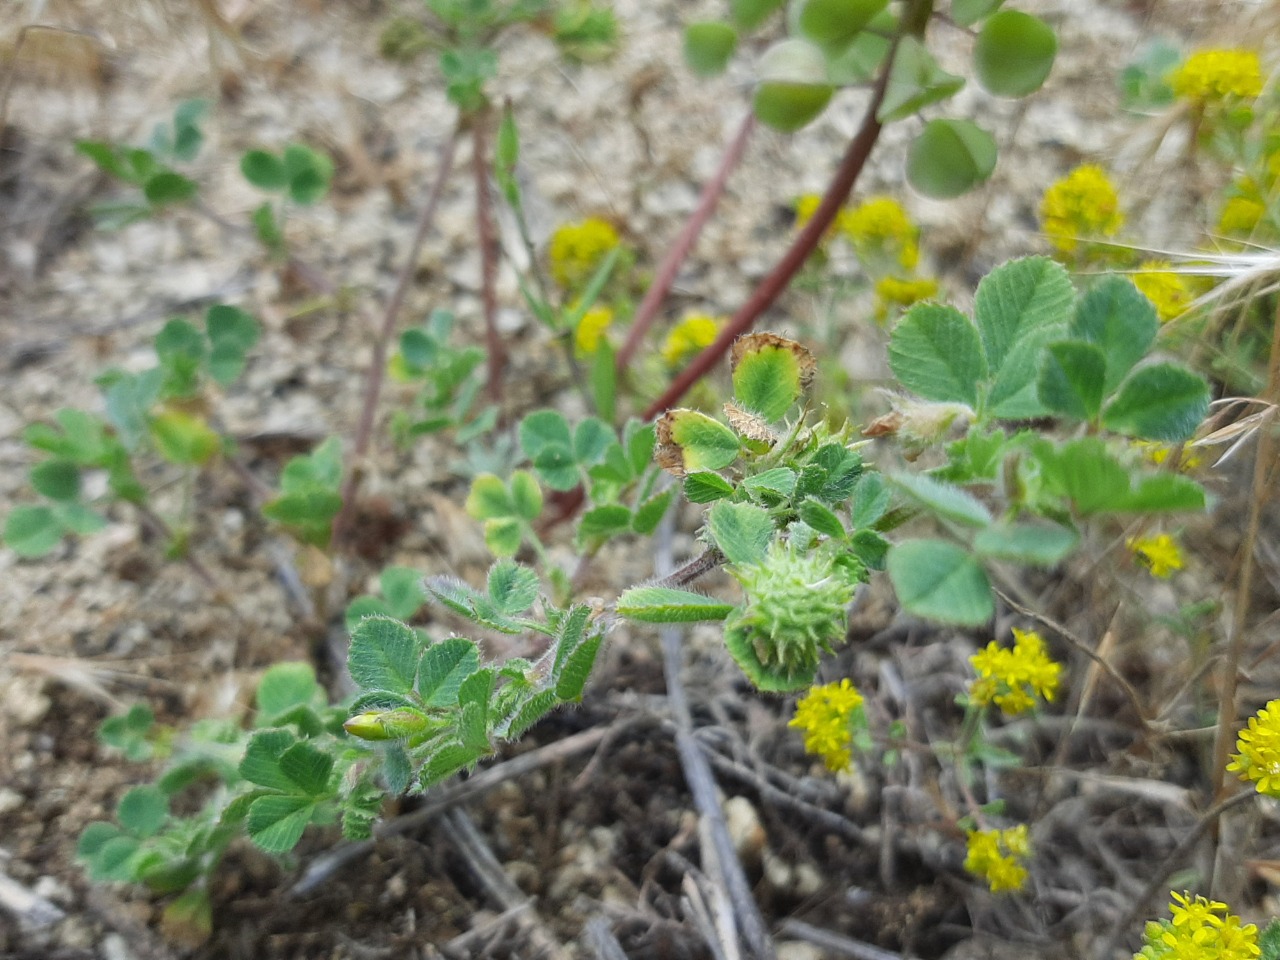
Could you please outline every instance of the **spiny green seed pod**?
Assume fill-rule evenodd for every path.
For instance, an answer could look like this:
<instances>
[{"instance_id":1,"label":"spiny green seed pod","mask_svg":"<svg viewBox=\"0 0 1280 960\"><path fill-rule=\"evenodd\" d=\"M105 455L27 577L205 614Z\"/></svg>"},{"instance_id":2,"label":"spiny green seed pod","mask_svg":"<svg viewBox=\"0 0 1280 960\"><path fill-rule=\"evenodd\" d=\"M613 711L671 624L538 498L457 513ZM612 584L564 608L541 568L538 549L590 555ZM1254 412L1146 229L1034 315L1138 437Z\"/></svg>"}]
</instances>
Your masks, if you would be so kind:
<instances>
[{"instance_id":1,"label":"spiny green seed pod","mask_svg":"<svg viewBox=\"0 0 1280 960\"><path fill-rule=\"evenodd\" d=\"M756 684L764 689L793 689L813 679L821 654L845 637L847 619L846 611L858 583L865 579L865 571L855 558L825 548L802 550L775 540L761 563L737 566L732 572L747 593L747 601L724 623L728 648Z\"/></svg>"},{"instance_id":2,"label":"spiny green seed pod","mask_svg":"<svg viewBox=\"0 0 1280 960\"><path fill-rule=\"evenodd\" d=\"M344 729L353 736L367 741L379 741L405 739L426 730L432 723L431 719L424 714L408 708L399 708L392 710L377 710L367 711L352 717L343 723Z\"/></svg>"}]
</instances>

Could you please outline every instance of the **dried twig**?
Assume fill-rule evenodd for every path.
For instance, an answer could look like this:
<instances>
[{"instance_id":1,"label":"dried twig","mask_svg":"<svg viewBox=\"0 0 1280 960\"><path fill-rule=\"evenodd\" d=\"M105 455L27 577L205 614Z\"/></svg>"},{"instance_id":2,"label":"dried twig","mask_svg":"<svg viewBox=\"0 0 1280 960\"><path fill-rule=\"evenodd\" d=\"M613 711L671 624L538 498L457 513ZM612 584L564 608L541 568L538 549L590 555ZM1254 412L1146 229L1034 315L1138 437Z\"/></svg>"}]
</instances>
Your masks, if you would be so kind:
<instances>
[{"instance_id":1,"label":"dried twig","mask_svg":"<svg viewBox=\"0 0 1280 960\"><path fill-rule=\"evenodd\" d=\"M837 933L798 920L788 919L782 923L780 933L815 944L831 955L852 958L856 960L902 960L902 955L873 945L853 940Z\"/></svg>"},{"instance_id":2,"label":"dried twig","mask_svg":"<svg viewBox=\"0 0 1280 960\"><path fill-rule=\"evenodd\" d=\"M447 829L445 836L462 856L485 891L504 911L512 912L514 919L525 928L527 941L535 956L566 960L568 955L533 909L530 900L507 875L488 844L465 811L455 808L445 815Z\"/></svg>"},{"instance_id":3,"label":"dried twig","mask_svg":"<svg viewBox=\"0 0 1280 960\"><path fill-rule=\"evenodd\" d=\"M1066 627L1049 617L1019 603L1005 592L997 588L995 592L1013 611L1032 619L1059 635L1099 667L1121 690L1129 701L1134 712L1145 731L1150 732L1151 722L1136 690L1122 674L1081 639Z\"/></svg>"},{"instance_id":4,"label":"dried twig","mask_svg":"<svg viewBox=\"0 0 1280 960\"><path fill-rule=\"evenodd\" d=\"M870 849L876 844L861 827L841 815L818 806L774 785L763 775L720 754L707 744L701 742L700 747L712 765L720 773L731 777L755 789L763 802L783 810L791 812L811 821L820 828ZM786 774L776 769L770 773Z\"/></svg>"},{"instance_id":5,"label":"dried twig","mask_svg":"<svg viewBox=\"0 0 1280 960\"><path fill-rule=\"evenodd\" d=\"M364 472L364 460L371 444L375 416L385 373L387 351L410 284L415 274L422 245L433 224L453 162L459 137L459 130L456 126L442 149L438 168L409 250L383 315L381 326L374 340L370 365L367 375L364 396L355 435L350 469L342 489L342 505L333 523L333 541L340 542L354 514L354 503Z\"/></svg>"},{"instance_id":6,"label":"dried twig","mask_svg":"<svg viewBox=\"0 0 1280 960\"><path fill-rule=\"evenodd\" d=\"M679 631L669 626L661 631L664 672L672 715L677 726L675 740L682 768L696 806L712 836L712 846L724 879L727 894L733 905L739 933L754 956L766 960L771 960L775 955L764 921L728 832L710 768L693 734L692 715L681 675L681 644ZM659 528L657 539L656 565L659 575L669 575L672 567L671 548L673 521L669 513Z\"/></svg>"},{"instance_id":7,"label":"dried twig","mask_svg":"<svg viewBox=\"0 0 1280 960\"><path fill-rule=\"evenodd\" d=\"M1199 820L1183 837L1175 847L1152 872L1146 885L1127 910L1115 923L1096 956L1101 960L1114 956L1120 939L1131 930L1157 892L1166 885L1168 878L1208 830L1224 813L1256 796L1254 790L1247 790L1223 800L1204 813Z\"/></svg>"},{"instance_id":8,"label":"dried twig","mask_svg":"<svg viewBox=\"0 0 1280 960\"><path fill-rule=\"evenodd\" d=\"M1258 539L1263 512L1275 491L1267 482L1275 458L1275 429L1262 429L1259 436L1250 495L1250 508L1246 527L1240 550L1239 574L1237 578L1227 653L1219 680L1219 716L1213 756L1213 799L1218 802L1225 794L1228 756L1235 736L1235 724L1238 716L1237 691L1241 661L1243 657L1255 565L1255 546ZM1268 368L1268 377L1264 397L1274 403L1280 403L1280 304L1273 320L1273 331Z\"/></svg>"},{"instance_id":9,"label":"dried twig","mask_svg":"<svg viewBox=\"0 0 1280 960\"><path fill-rule=\"evenodd\" d=\"M641 718L625 718L614 723L578 734L491 766L467 780L456 782L428 797L424 805L416 810L379 824L375 831L376 837L387 837L405 833L435 819L454 806L482 795L510 779L592 749L620 728L636 722ZM331 849L311 863L287 894L291 897L300 897L311 893L348 864L372 851L375 840L366 840L342 844Z\"/></svg>"},{"instance_id":10,"label":"dried twig","mask_svg":"<svg viewBox=\"0 0 1280 960\"><path fill-rule=\"evenodd\" d=\"M627 960L626 954L615 936L607 919L600 915L596 915L587 920L583 928L582 941L598 960Z\"/></svg>"}]
</instances>

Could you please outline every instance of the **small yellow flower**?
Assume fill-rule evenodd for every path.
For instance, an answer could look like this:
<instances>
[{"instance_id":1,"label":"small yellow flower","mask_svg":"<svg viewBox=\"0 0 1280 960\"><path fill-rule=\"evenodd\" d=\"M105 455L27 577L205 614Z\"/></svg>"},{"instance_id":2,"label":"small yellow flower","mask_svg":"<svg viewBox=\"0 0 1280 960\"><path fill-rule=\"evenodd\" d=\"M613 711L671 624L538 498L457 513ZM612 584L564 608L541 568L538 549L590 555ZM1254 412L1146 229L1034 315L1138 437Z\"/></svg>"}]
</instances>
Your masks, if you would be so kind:
<instances>
[{"instance_id":1,"label":"small yellow flower","mask_svg":"<svg viewBox=\"0 0 1280 960\"><path fill-rule=\"evenodd\" d=\"M1051 702L1056 695L1062 667L1047 654L1043 640L1037 632L1013 629L1016 644L1011 648L1004 648L995 640L969 659L978 676L970 685L969 694L971 702L978 706L996 705L1007 715L1015 715L1033 708L1036 696Z\"/></svg>"},{"instance_id":2,"label":"small yellow flower","mask_svg":"<svg viewBox=\"0 0 1280 960\"><path fill-rule=\"evenodd\" d=\"M1180 894L1171 892L1170 919L1149 922L1144 932L1145 944L1133 960L1252 960L1260 955L1257 926L1242 923L1240 917L1229 913L1227 904L1197 896L1193 900L1189 893Z\"/></svg>"},{"instance_id":3,"label":"small yellow flower","mask_svg":"<svg viewBox=\"0 0 1280 960\"><path fill-rule=\"evenodd\" d=\"M817 194L804 194L797 198L794 205L795 217L795 228L799 230L804 228L812 218L821 202L821 196Z\"/></svg>"},{"instance_id":4,"label":"small yellow flower","mask_svg":"<svg viewBox=\"0 0 1280 960\"><path fill-rule=\"evenodd\" d=\"M1161 322L1167 322L1183 313L1193 300L1192 292L1183 277L1168 270L1170 263L1163 261L1150 260L1142 262L1133 278L1133 282L1140 292L1149 299L1156 308L1158 317Z\"/></svg>"},{"instance_id":5,"label":"small yellow flower","mask_svg":"<svg viewBox=\"0 0 1280 960\"><path fill-rule=\"evenodd\" d=\"M1132 441L1134 447L1141 451L1145 460L1154 466L1161 466L1167 462L1175 447L1150 441ZM1178 469L1183 472L1191 472L1203 465L1203 459L1193 448L1184 447L1178 463Z\"/></svg>"},{"instance_id":6,"label":"small yellow flower","mask_svg":"<svg viewBox=\"0 0 1280 960\"><path fill-rule=\"evenodd\" d=\"M603 258L621 242L615 227L600 218L588 218L580 222L565 224L559 227L552 236L549 248L549 257L552 276L560 287L567 290L575 290L585 285L594 273Z\"/></svg>"},{"instance_id":7,"label":"small yellow flower","mask_svg":"<svg viewBox=\"0 0 1280 960\"><path fill-rule=\"evenodd\" d=\"M936 296L938 289L938 282L931 278L905 278L894 276L886 276L877 281L875 288L877 299L877 317L883 319L887 317L894 307L908 307L917 302Z\"/></svg>"},{"instance_id":8,"label":"small yellow flower","mask_svg":"<svg viewBox=\"0 0 1280 960\"><path fill-rule=\"evenodd\" d=\"M1266 213L1266 206L1260 201L1245 196L1236 196L1227 200L1220 213L1217 227L1219 232L1226 235L1247 236L1253 233Z\"/></svg>"},{"instance_id":9,"label":"small yellow flower","mask_svg":"<svg viewBox=\"0 0 1280 960\"><path fill-rule=\"evenodd\" d=\"M613 311L607 307L599 306L587 311L580 320L575 331L574 338L575 352L580 357L589 357L594 355L614 318Z\"/></svg>"},{"instance_id":10,"label":"small yellow flower","mask_svg":"<svg viewBox=\"0 0 1280 960\"><path fill-rule=\"evenodd\" d=\"M1229 98L1254 99L1262 92L1264 83L1259 56L1255 51L1239 49L1213 49L1194 52L1169 75L1169 83L1175 95L1183 99L1201 103L1220 102Z\"/></svg>"},{"instance_id":11,"label":"small yellow flower","mask_svg":"<svg viewBox=\"0 0 1280 960\"><path fill-rule=\"evenodd\" d=\"M986 881L992 892L1018 891L1023 888L1028 878L1028 871L1022 863L1031 854L1027 825L1021 825L1005 830L969 831L967 835L967 854L964 864L965 870Z\"/></svg>"},{"instance_id":12,"label":"small yellow flower","mask_svg":"<svg viewBox=\"0 0 1280 960\"><path fill-rule=\"evenodd\" d=\"M864 701L861 695L846 677L838 684L834 683L813 687L806 696L797 703L794 717L787 725L805 730L805 750L822 758L830 771L846 770L851 764L854 724L860 717Z\"/></svg>"},{"instance_id":13,"label":"small yellow flower","mask_svg":"<svg viewBox=\"0 0 1280 960\"><path fill-rule=\"evenodd\" d=\"M1280 799L1280 700L1273 700L1248 721L1248 726L1239 733L1237 743L1237 752L1225 769L1237 773L1242 780L1254 782L1259 793Z\"/></svg>"},{"instance_id":14,"label":"small yellow flower","mask_svg":"<svg viewBox=\"0 0 1280 960\"><path fill-rule=\"evenodd\" d=\"M1167 579L1174 572L1182 569L1184 565L1180 550L1175 540L1169 534L1161 534L1153 537L1129 538L1125 544L1149 570L1152 575L1158 578Z\"/></svg>"},{"instance_id":15,"label":"small yellow flower","mask_svg":"<svg viewBox=\"0 0 1280 960\"><path fill-rule=\"evenodd\" d=\"M1043 228L1051 243L1061 254L1075 254L1082 239L1109 238L1117 233L1125 221L1116 189L1104 170L1099 165L1081 165L1050 186L1043 196L1040 210Z\"/></svg>"},{"instance_id":16,"label":"small yellow flower","mask_svg":"<svg viewBox=\"0 0 1280 960\"><path fill-rule=\"evenodd\" d=\"M705 314L694 313L688 315L670 331L661 349L661 356L668 367L676 367L703 350L715 340L723 325L723 319L715 318Z\"/></svg>"},{"instance_id":17,"label":"small yellow flower","mask_svg":"<svg viewBox=\"0 0 1280 960\"><path fill-rule=\"evenodd\" d=\"M854 208L844 211L837 217L837 225L861 259L890 259L903 269L910 270L915 268L919 260L918 229L900 203L887 195L869 198Z\"/></svg>"}]
</instances>

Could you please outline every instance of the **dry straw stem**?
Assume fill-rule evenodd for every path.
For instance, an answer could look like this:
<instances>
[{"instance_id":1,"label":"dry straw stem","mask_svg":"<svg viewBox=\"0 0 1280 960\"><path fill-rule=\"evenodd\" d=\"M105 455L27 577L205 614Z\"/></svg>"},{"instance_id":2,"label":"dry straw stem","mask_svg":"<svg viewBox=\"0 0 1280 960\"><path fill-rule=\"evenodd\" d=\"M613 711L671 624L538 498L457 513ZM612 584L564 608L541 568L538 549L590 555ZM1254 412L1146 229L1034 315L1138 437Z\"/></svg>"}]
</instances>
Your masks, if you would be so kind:
<instances>
[{"instance_id":1,"label":"dry straw stem","mask_svg":"<svg viewBox=\"0 0 1280 960\"><path fill-rule=\"evenodd\" d=\"M1247 524L1239 555L1239 569L1226 656L1219 685L1219 717L1213 757L1213 798L1222 800L1226 787L1226 769L1238 714L1237 694L1240 666L1248 633L1247 624L1255 565L1255 556L1262 515L1274 491L1274 485L1268 481L1276 458L1274 428L1259 430ZM1280 402L1280 305L1273 321L1273 334L1264 399L1274 404Z\"/></svg>"}]
</instances>

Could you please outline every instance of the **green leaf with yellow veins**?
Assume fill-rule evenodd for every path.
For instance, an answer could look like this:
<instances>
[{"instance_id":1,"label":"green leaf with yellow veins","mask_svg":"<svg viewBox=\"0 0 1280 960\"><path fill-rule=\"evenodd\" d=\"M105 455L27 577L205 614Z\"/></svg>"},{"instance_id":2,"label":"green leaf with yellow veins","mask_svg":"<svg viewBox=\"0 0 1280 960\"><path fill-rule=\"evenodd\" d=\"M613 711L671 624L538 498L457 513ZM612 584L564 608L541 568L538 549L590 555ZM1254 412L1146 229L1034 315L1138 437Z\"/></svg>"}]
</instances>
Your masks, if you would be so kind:
<instances>
[{"instance_id":1,"label":"green leaf with yellow veins","mask_svg":"<svg viewBox=\"0 0 1280 960\"><path fill-rule=\"evenodd\" d=\"M737 435L726 425L702 413L686 409L670 410L658 421L655 459L661 467L677 476L683 476L689 472L720 469L735 461L741 453L741 443Z\"/></svg>"},{"instance_id":2,"label":"green leaf with yellow veins","mask_svg":"<svg viewBox=\"0 0 1280 960\"><path fill-rule=\"evenodd\" d=\"M734 343L731 356L734 397L740 406L770 422L780 420L792 407L812 381L816 370L816 361L809 351L794 341L769 333L742 336Z\"/></svg>"}]
</instances>

